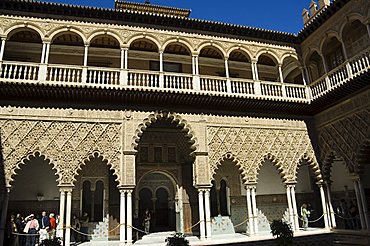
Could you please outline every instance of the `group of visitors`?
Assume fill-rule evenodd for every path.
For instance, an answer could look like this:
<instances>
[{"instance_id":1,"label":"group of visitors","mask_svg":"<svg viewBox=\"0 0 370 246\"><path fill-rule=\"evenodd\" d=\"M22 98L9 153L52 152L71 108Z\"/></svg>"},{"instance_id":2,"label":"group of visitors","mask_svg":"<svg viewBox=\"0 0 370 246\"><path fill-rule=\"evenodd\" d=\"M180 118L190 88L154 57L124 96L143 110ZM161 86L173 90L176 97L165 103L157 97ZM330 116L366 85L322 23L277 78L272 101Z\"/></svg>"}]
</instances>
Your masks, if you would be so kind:
<instances>
[{"instance_id":1,"label":"group of visitors","mask_svg":"<svg viewBox=\"0 0 370 246\"><path fill-rule=\"evenodd\" d=\"M348 202L344 199L343 198L340 202L339 206L337 208L337 215L338 215L340 219L338 220L340 221L338 227L342 227L342 229L347 229L354 230L361 229L361 224L360 222L358 209L355 202L351 200L347 203Z\"/></svg>"},{"instance_id":2,"label":"group of visitors","mask_svg":"<svg viewBox=\"0 0 370 246\"><path fill-rule=\"evenodd\" d=\"M75 215L72 216L71 227L72 228L71 235L71 242L85 242L89 240L88 235L88 224L90 219L87 213L85 212L84 212L82 217L79 218Z\"/></svg>"},{"instance_id":3,"label":"group of visitors","mask_svg":"<svg viewBox=\"0 0 370 246\"><path fill-rule=\"evenodd\" d=\"M42 242L47 239L53 239L57 237L60 237L59 232L59 216L55 216L54 212L47 215L46 211L43 211L41 215L42 216L31 214L24 218L21 214L14 215L13 213L10 217L10 220L8 224L8 231L7 235L8 245L13 246L34 246L38 244L42 245Z\"/></svg>"}]
</instances>

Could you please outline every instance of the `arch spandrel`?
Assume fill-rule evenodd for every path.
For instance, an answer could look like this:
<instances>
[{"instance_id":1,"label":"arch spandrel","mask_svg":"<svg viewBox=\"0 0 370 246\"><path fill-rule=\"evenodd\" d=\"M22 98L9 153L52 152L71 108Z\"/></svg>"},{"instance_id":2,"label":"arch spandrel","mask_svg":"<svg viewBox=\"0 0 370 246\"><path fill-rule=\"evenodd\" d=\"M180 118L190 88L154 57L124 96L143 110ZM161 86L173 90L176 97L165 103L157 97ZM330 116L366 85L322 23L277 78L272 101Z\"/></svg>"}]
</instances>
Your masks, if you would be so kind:
<instances>
[{"instance_id":1,"label":"arch spandrel","mask_svg":"<svg viewBox=\"0 0 370 246\"><path fill-rule=\"evenodd\" d=\"M120 130L122 126L120 124L106 123L63 122L57 121L50 122L44 121L22 120L5 120L0 121L1 135L1 144L6 172L5 174L8 186L12 180L12 176L19 167L20 162L30 153L37 152L41 153L47 157L54 164L57 171L59 185L73 185L78 170L82 161L87 159L93 152L99 152L106 158L120 181L120 161L121 155Z\"/></svg>"},{"instance_id":2,"label":"arch spandrel","mask_svg":"<svg viewBox=\"0 0 370 246\"><path fill-rule=\"evenodd\" d=\"M238 161L243 172L243 176L247 183L255 183L257 180L257 176L259 168L266 158L273 160L274 164L277 165L279 171L282 176L283 180L287 182L295 180L295 173L297 164L302 155L309 153L312 148L311 142L306 130L284 129L279 129L235 127L215 127L211 126L207 128L208 138L208 151L210 170L211 174L214 173L219 162L226 153L230 152Z\"/></svg>"}]
</instances>

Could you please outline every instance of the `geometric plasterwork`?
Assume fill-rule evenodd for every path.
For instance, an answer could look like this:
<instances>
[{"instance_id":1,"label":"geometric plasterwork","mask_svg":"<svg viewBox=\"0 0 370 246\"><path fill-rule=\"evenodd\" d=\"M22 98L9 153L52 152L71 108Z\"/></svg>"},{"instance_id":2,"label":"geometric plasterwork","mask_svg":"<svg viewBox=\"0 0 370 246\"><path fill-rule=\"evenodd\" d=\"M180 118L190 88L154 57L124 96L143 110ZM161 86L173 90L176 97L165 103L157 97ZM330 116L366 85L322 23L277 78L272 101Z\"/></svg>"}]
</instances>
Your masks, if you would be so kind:
<instances>
[{"instance_id":1,"label":"geometric plasterwork","mask_svg":"<svg viewBox=\"0 0 370 246\"><path fill-rule=\"evenodd\" d=\"M78 171L84 163L91 157L97 154L101 156L114 171L118 181L120 182L120 165L121 151L120 134L122 125L117 123L97 123L75 122L51 121L27 120L0 120L0 129L1 145L4 163L6 185L10 187L10 184L16 174L16 170L20 168L20 164L24 164L24 160L38 152L50 161L56 171L57 178L59 185L73 185Z\"/></svg>"},{"instance_id":2,"label":"geometric plasterwork","mask_svg":"<svg viewBox=\"0 0 370 246\"><path fill-rule=\"evenodd\" d=\"M292 183L296 182L296 177L297 167L303 159L308 162L315 174L317 181L321 181L321 174L307 130L262 128L209 126L207 127L208 141L208 152L211 177L215 174L217 168L225 158L232 159L242 172L242 177L245 183L256 183L259 169L266 159L271 160L278 170L284 182L288 183Z\"/></svg>"},{"instance_id":3,"label":"geometric plasterwork","mask_svg":"<svg viewBox=\"0 0 370 246\"><path fill-rule=\"evenodd\" d=\"M360 155L359 151L366 145L370 135L370 111L369 107L357 112L352 113L333 122L328 123L318 129L318 141L321 151L320 158L323 163L323 170L325 170L326 179L330 179L330 170L331 160L334 154L338 154L344 161L350 173L357 173L361 170L360 161Z\"/></svg>"}]
</instances>

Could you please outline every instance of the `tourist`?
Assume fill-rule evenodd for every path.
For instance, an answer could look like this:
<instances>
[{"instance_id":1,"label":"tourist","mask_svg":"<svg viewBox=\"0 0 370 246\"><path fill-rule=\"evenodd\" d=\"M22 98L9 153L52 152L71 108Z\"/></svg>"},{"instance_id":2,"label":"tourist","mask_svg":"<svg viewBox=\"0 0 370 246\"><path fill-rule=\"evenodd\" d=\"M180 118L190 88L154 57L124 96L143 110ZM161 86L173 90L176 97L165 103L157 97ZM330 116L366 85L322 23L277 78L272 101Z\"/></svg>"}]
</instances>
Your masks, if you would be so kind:
<instances>
[{"instance_id":1,"label":"tourist","mask_svg":"<svg viewBox=\"0 0 370 246\"><path fill-rule=\"evenodd\" d=\"M344 222L344 229L351 229L351 224L350 226L349 220L351 219L349 214L349 210L347 204L347 202L343 199L342 198L340 204L337 208L337 212Z\"/></svg>"},{"instance_id":2,"label":"tourist","mask_svg":"<svg viewBox=\"0 0 370 246\"><path fill-rule=\"evenodd\" d=\"M54 213L50 213L49 218L50 224L49 233L49 237L50 239L54 239L55 235L56 223L56 221Z\"/></svg>"},{"instance_id":3,"label":"tourist","mask_svg":"<svg viewBox=\"0 0 370 246\"><path fill-rule=\"evenodd\" d=\"M34 214L32 214L28 216L24 219L28 222L27 223L23 231L29 235L27 235L26 246L35 246L36 244L36 239L37 233L39 229L39 223L37 219L35 218Z\"/></svg>"},{"instance_id":4,"label":"tourist","mask_svg":"<svg viewBox=\"0 0 370 246\"><path fill-rule=\"evenodd\" d=\"M46 211L44 211L43 210L42 215L40 222L41 226L39 233L40 235L40 243L41 243L46 239L48 239L48 233L50 226L50 219L47 215Z\"/></svg>"},{"instance_id":5,"label":"tourist","mask_svg":"<svg viewBox=\"0 0 370 246\"><path fill-rule=\"evenodd\" d=\"M19 246L19 241L17 225L16 226L15 217L16 219L15 215L12 214L10 220L10 233L11 231L10 240L11 246Z\"/></svg>"},{"instance_id":6,"label":"tourist","mask_svg":"<svg viewBox=\"0 0 370 246\"><path fill-rule=\"evenodd\" d=\"M25 222L22 216L18 213L16 216L15 221L15 225L16 223L18 233L20 233L22 234L25 226ZM26 237L22 235L18 235L20 236L18 238L19 244L19 245L24 246L26 243Z\"/></svg>"},{"instance_id":7,"label":"tourist","mask_svg":"<svg viewBox=\"0 0 370 246\"><path fill-rule=\"evenodd\" d=\"M57 215L56 218L56 238L63 238L63 224L60 223L60 215Z\"/></svg>"},{"instance_id":8,"label":"tourist","mask_svg":"<svg viewBox=\"0 0 370 246\"><path fill-rule=\"evenodd\" d=\"M307 208L307 206L304 202L304 204L302 204L301 209L301 214L303 222L303 230L307 230L308 226L308 219L310 215L310 211Z\"/></svg>"},{"instance_id":9,"label":"tourist","mask_svg":"<svg viewBox=\"0 0 370 246\"><path fill-rule=\"evenodd\" d=\"M150 227L151 215L148 208L147 210L146 208L143 221L144 230L146 234L149 234L150 230Z\"/></svg>"},{"instance_id":10,"label":"tourist","mask_svg":"<svg viewBox=\"0 0 370 246\"><path fill-rule=\"evenodd\" d=\"M88 229L89 217L87 212L84 212L83 215L80 220L81 225L80 232L82 233L81 237L81 241L83 242L88 241Z\"/></svg>"},{"instance_id":11,"label":"tourist","mask_svg":"<svg viewBox=\"0 0 370 246\"><path fill-rule=\"evenodd\" d=\"M70 241L73 241L77 243L78 241L79 243L79 232L81 228L81 224L79 220L76 215L73 215L72 220L71 227L72 225L72 240Z\"/></svg>"}]
</instances>

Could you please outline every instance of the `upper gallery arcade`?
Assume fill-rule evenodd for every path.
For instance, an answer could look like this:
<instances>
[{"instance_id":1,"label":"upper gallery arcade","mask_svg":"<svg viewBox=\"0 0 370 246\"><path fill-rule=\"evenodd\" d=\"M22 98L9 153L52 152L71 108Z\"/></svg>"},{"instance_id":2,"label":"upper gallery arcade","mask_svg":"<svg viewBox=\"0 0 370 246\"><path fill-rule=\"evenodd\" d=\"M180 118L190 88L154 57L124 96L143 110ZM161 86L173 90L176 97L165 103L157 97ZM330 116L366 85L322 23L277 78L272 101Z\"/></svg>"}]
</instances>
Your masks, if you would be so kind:
<instances>
[{"instance_id":1,"label":"upper gallery arcade","mask_svg":"<svg viewBox=\"0 0 370 246\"><path fill-rule=\"evenodd\" d=\"M336 208L342 199L355 201L359 211L359 228L369 229L368 204L369 179L370 103L369 81L370 55L370 2L366 0L343 0L311 2L310 8L302 13L305 27L297 34L293 34L189 18L190 10L116 0L116 9L107 9L21 0L5 0L0 2L0 167L2 211L0 229L4 227L6 216L12 213L39 213L42 209L60 214L60 223L65 225L65 246L71 243L71 216L90 214L90 233L103 227L102 223L108 223L111 238L119 239L121 243L130 243L138 239L133 227L136 220L141 220L147 208L153 213L153 231L176 231L198 236L202 240L210 239L220 217L236 231L252 237L265 230L273 219L286 219L295 231L299 231L300 206L310 201L315 210L312 216L319 219L313 226L326 229L345 226L341 220L336 221Z\"/></svg>"}]
</instances>

